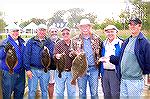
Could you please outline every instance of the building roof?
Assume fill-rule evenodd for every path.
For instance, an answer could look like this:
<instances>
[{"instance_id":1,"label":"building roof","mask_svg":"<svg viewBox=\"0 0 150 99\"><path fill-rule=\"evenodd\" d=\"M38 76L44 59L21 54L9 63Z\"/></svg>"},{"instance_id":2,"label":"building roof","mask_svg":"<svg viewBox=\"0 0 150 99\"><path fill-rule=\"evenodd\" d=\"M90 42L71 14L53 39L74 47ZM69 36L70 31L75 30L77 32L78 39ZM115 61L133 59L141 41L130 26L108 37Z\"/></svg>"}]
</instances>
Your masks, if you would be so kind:
<instances>
[{"instance_id":1,"label":"building roof","mask_svg":"<svg viewBox=\"0 0 150 99\"><path fill-rule=\"evenodd\" d=\"M34 30L38 28L38 26L33 22L32 22L25 27L23 28L26 29L34 29Z\"/></svg>"}]
</instances>

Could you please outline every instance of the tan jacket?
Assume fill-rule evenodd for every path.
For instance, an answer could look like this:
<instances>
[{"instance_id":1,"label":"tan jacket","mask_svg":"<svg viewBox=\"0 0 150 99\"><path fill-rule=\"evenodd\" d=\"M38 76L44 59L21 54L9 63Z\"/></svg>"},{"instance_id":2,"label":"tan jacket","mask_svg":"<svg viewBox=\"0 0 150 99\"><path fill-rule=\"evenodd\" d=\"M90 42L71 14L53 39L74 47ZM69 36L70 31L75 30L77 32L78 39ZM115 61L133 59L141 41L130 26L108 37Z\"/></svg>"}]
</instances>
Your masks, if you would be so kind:
<instances>
[{"instance_id":1,"label":"tan jacket","mask_svg":"<svg viewBox=\"0 0 150 99\"><path fill-rule=\"evenodd\" d=\"M98 60L100 58L101 54L101 46L102 42L98 36L94 34L91 34L90 39L91 37L91 43L93 51L94 58L96 67L98 68L99 63ZM71 52L72 52L70 56L73 57L75 57L75 54L73 52L78 50L83 51L84 51L83 43L84 43L82 34L78 35L73 38L72 39L71 48Z\"/></svg>"}]
</instances>

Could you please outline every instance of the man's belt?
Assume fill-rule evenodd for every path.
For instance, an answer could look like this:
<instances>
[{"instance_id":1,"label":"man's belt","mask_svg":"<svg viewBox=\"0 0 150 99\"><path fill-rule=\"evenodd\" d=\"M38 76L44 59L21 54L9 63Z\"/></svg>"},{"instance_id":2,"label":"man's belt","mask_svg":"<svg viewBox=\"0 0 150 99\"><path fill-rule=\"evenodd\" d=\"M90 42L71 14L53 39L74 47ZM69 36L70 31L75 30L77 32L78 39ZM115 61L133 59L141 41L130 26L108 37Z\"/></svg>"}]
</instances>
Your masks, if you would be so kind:
<instances>
[{"instance_id":1,"label":"man's belt","mask_svg":"<svg viewBox=\"0 0 150 99\"><path fill-rule=\"evenodd\" d=\"M70 72L72 70L70 69L65 69L66 72Z\"/></svg>"},{"instance_id":2,"label":"man's belt","mask_svg":"<svg viewBox=\"0 0 150 99\"><path fill-rule=\"evenodd\" d=\"M115 69L105 69L103 70L110 71L115 71Z\"/></svg>"}]
</instances>

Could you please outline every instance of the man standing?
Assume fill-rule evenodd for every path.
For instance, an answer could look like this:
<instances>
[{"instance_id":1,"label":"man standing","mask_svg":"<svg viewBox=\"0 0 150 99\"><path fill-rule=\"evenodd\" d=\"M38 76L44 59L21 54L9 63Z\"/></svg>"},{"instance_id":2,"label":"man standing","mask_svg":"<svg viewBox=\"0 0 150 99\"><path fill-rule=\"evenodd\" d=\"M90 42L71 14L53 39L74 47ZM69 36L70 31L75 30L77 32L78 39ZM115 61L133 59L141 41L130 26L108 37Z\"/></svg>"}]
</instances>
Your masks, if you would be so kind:
<instances>
[{"instance_id":1,"label":"man standing","mask_svg":"<svg viewBox=\"0 0 150 99\"><path fill-rule=\"evenodd\" d=\"M119 71L118 73L118 65L113 65L115 64L110 63L110 61L109 61L111 56L113 55L114 56L112 57L117 56L119 57L121 49L121 44L122 46L123 41L118 38L117 35L118 29L113 25L108 25L104 30L106 35L106 39L103 43L102 48L102 57L99 59L104 63L100 64L102 65L100 69L102 77L102 87L104 95L104 99L121 99L119 98L120 94L120 81L118 75Z\"/></svg>"},{"instance_id":2,"label":"man standing","mask_svg":"<svg viewBox=\"0 0 150 99\"><path fill-rule=\"evenodd\" d=\"M51 63L49 67L52 68L53 68L53 51L54 45L52 41L50 39L46 38L46 32L47 26L43 24L40 24L38 27L37 31L37 35L30 39L28 41L26 45L25 53L24 58L24 67L25 65L27 75L29 79L28 80L28 89L29 87L28 98L30 99L34 99L35 97L36 92L37 88L38 82L39 81L42 94L42 99L47 99L48 93L48 85L50 77L49 72L50 71L44 72L44 67L41 62L41 54L43 49L46 47L50 55Z\"/></svg>"},{"instance_id":3,"label":"man standing","mask_svg":"<svg viewBox=\"0 0 150 99\"><path fill-rule=\"evenodd\" d=\"M56 68L52 68L50 71L50 78L48 87L49 97L51 99L53 98L54 88L55 81L54 77ZM50 38L55 45L59 40L60 40L58 36L58 28L56 27L50 27L48 34L48 38Z\"/></svg>"},{"instance_id":4,"label":"man standing","mask_svg":"<svg viewBox=\"0 0 150 99\"><path fill-rule=\"evenodd\" d=\"M61 39L58 37L58 28L53 26L51 26L49 30L49 34L48 35L53 42L56 43Z\"/></svg>"},{"instance_id":5,"label":"man standing","mask_svg":"<svg viewBox=\"0 0 150 99\"><path fill-rule=\"evenodd\" d=\"M150 72L150 43L144 36L141 31L142 25L142 23L140 19L138 18L131 18L129 22L129 28L131 35L123 44L122 47L120 62L121 68L121 72L122 76L121 79L120 94L121 98L130 99L140 99L140 97L142 93L144 86L143 74L149 74Z\"/></svg>"},{"instance_id":6,"label":"man standing","mask_svg":"<svg viewBox=\"0 0 150 99\"><path fill-rule=\"evenodd\" d=\"M72 39L72 49L70 50L74 50L71 53L72 57L80 53L81 52L85 52L87 58L88 64L88 68L87 72L83 77L79 77L78 80L79 94L80 98L86 98L87 80L89 83L89 84L91 96L92 99L97 99L98 97L98 65L97 61L100 57L101 47L101 42L98 36L97 36L93 33L92 32L92 25L88 19L82 19L80 22L79 26L80 34L76 36Z\"/></svg>"},{"instance_id":7,"label":"man standing","mask_svg":"<svg viewBox=\"0 0 150 99\"><path fill-rule=\"evenodd\" d=\"M2 85L3 99L9 99L11 98L11 94L14 93L13 97L15 98L13 99L23 99L25 86L25 70L23 64L23 55L25 46L24 45L24 41L23 39L19 37L19 27L15 26L10 29L10 32L8 36L3 42L1 46L0 53L0 58L2 61L1 60L2 76ZM17 62L18 62L14 68L13 71L12 75L10 72L9 74L9 68L5 60L6 60L6 55L9 50L9 49L6 48L10 48L9 47L8 45L12 45L14 47L17 58ZM7 51L5 50L7 49Z\"/></svg>"},{"instance_id":8,"label":"man standing","mask_svg":"<svg viewBox=\"0 0 150 99\"><path fill-rule=\"evenodd\" d=\"M54 51L54 58L55 56L57 60L59 60L62 53L65 53L66 54L65 69L61 74L62 76L60 79L58 76L58 71L57 69L55 77L56 87L56 97L59 99L64 99L65 83L67 87L67 89L68 99L70 99L75 98L76 94L76 86L72 85L71 84L72 77L71 68L73 59L70 56L69 58L70 48L71 43L70 36L70 29L68 27L64 27L61 31L62 32L62 36L63 40L61 40L57 43L56 43Z\"/></svg>"}]
</instances>

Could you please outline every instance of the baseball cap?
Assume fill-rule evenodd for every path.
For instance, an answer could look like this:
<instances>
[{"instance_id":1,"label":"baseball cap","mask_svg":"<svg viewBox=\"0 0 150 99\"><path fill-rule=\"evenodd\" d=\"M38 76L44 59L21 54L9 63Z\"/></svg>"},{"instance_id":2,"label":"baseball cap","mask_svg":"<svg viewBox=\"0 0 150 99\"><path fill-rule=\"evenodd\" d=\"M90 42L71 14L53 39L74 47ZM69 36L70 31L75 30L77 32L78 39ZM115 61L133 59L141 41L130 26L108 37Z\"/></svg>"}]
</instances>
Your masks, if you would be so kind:
<instances>
[{"instance_id":1,"label":"baseball cap","mask_svg":"<svg viewBox=\"0 0 150 99\"><path fill-rule=\"evenodd\" d=\"M142 22L139 18L135 17L136 18L132 18L129 20L129 24L133 23L132 22L136 25L138 24L142 24Z\"/></svg>"},{"instance_id":2,"label":"baseball cap","mask_svg":"<svg viewBox=\"0 0 150 99\"><path fill-rule=\"evenodd\" d=\"M105 31L109 30L113 30L112 29L117 31L118 32L119 31L116 26L112 25L109 25L105 28L104 29Z\"/></svg>"},{"instance_id":3,"label":"baseball cap","mask_svg":"<svg viewBox=\"0 0 150 99\"><path fill-rule=\"evenodd\" d=\"M68 27L63 27L61 30L62 33L65 29L66 30L70 31L70 28Z\"/></svg>"},{"instance_id":4,"label":"baseball cap","mask_svg":"<svg viewBox=\"0 0 150 99\"><path fill-rule=\"evenodd\" d=\"M91 25L90 20L88 19L81 19L79 26L80 25Z\"/></svg>"},{"instance_id":5,"label":"baseball cap","mask_svg":"<svg viewBox=\"0 0 150 99\"><path fill-rule=\"evenodd\" d=\"M55 31L53 30L58 31L58 28L55 26L50 26L49 29L49 33L51 31Z\"/></svg>"},{"instance_id":6,"label":"baseball cap","mask_svg":"<svg viewBox=\"0 0 150 99\"><path fill-rule=\"evenodd\" d=\"M37 29L47 29L47 26L44 24L39 24Z\"/></svg>"},{"instance_id":7,"label":"baseball cap","mask_svg":"<svg viewBox=\"0 0 150 99\"><path fill-rule=\"evenodd\" d=\"M17 30L18 32L21 28L17 25L13 25L13 27L12 25L10 29L9 27L9 31L12 32Z\"/></svg>"}]
</instances>

